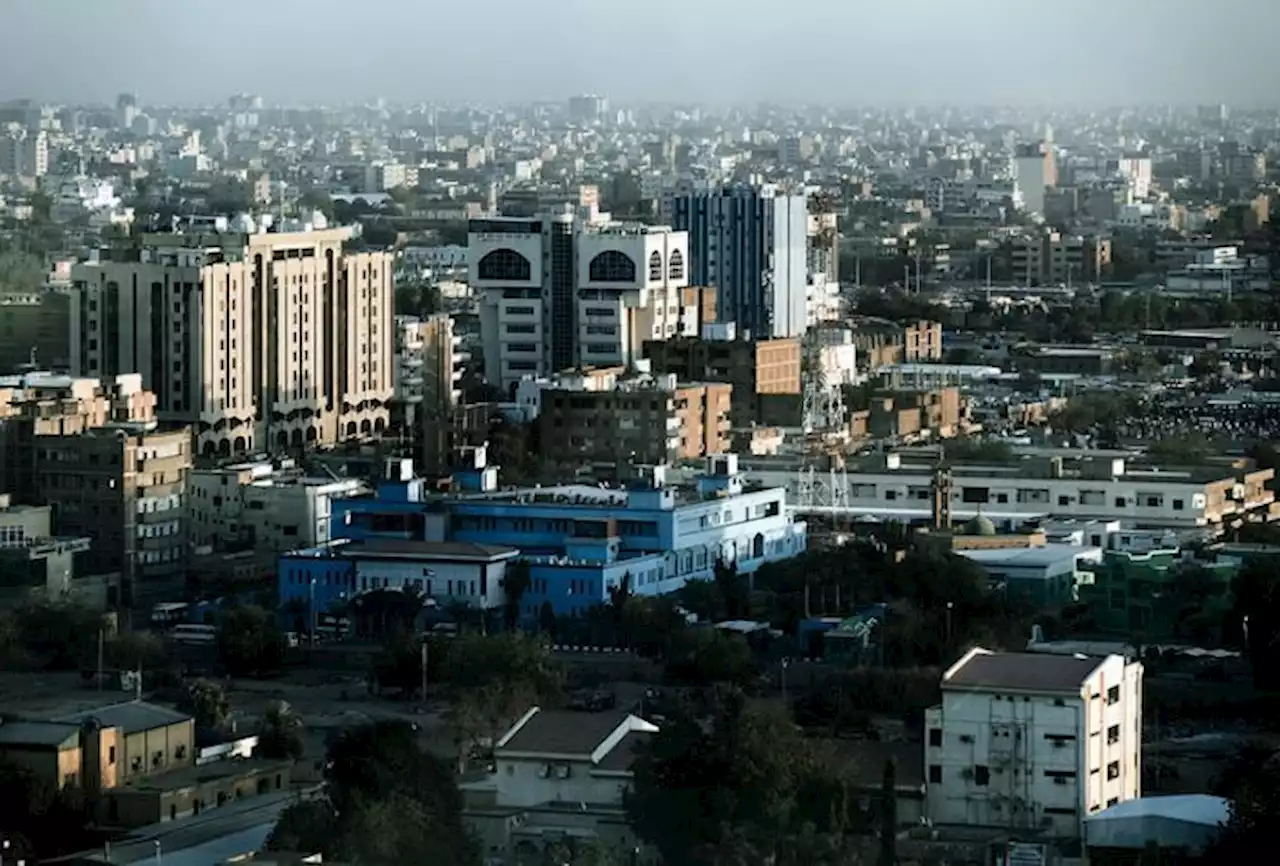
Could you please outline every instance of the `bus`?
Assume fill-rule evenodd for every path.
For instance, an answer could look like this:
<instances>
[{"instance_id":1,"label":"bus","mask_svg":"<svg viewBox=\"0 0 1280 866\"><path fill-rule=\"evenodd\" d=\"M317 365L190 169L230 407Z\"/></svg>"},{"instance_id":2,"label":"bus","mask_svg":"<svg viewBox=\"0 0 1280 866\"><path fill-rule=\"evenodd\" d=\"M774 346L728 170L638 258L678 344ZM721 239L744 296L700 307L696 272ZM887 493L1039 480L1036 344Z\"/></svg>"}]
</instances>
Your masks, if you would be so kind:
<instances>
[{"instance_id":1,"label":"bus","mask_svg":"<svg viewBox=\"0 0 1280 866\"><path fill-rule=\"evenodd\" d=\"M186 619L188 614L189 604L182 602L164 602L153 605L151 616L151 624L156 627L162 627L182 622Z\"/></svg>"},{"instance_id":2,"label":"bus","mask_svg":"<svg viewBox=\"0 0 1280 866\"><path fill-rule=\"evenodd\" d=\"M175 625L169 632L168 636L171 641L182 644L199 645L213 645L216 640L217 629L215 625L197 624L184 624Z\"/></svg>"}]
</instances>

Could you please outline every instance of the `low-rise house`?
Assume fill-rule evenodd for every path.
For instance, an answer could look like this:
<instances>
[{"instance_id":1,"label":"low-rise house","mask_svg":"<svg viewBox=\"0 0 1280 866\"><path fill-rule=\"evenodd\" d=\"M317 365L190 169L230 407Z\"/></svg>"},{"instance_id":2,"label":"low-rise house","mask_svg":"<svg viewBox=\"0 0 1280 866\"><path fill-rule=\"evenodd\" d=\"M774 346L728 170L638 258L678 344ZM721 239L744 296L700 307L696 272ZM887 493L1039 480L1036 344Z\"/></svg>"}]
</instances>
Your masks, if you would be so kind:
<instances>
[{"instance_id":1,"label":"low-rise house","mask_svg":"<svg viewBox=\"0 0 1280 866\"><path fill-rule=\"evenodd\" d=\"M463 815L482 842L488 859L495 860L537 858L550 846L571 839L579 846L596 846L638 862L648 862L650 856L628 826L622 799L632 780L631 767L639 747L660 730L655 725L627 712L579 713L532 708L494 744L494 771L482 779L462 784L467 805Z\"/></svg>"}]
</instances>

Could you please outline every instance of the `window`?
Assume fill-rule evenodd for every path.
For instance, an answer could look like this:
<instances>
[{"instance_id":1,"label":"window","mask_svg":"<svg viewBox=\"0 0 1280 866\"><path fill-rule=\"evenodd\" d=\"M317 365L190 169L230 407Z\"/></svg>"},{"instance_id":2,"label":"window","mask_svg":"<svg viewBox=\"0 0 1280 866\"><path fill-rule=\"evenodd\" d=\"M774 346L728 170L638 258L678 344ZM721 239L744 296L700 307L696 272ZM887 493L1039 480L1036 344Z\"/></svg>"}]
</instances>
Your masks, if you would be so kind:
<instances>
[{"instance_id":1,"label":"window","mask_svg":"<svg viewBox=\"0 0 1280 866\"><path fill-rule=\"evenodd\" d=\"M974 769L974 780L976 785L981 786L985 786L989 785L990 779L990 771L988 766L982 765L976 765Z\"/></svg>"},{"instance_id":2,"label":"window","mask_svg":"<svg viewBox=\"0 0 1280 866\"><path fill-rule=\"evenodd\" d=\"M1059 495L1057 499L1058 506L1070 506L1070 497L1066 495Z\"/></svg>"},{"instance_id":3,"label":"window","mask_svg":"<svg viewBox=\"0 0 1280 866\"><path fill-rule=\"evenodd\" d=\"M943 743L943 733L941 729L933 728L929 732L929 745L932 747L941 747Z\"/></svg>"},{"instance_id":4,"label":"window","mask_svg":"<svg viewBox=\"0 0 1280 866\"><path fill-rule=\"evenodd\" d=\"M636 264L630 257L616 250L608 250L599 254L592 259L588 268L588 279L592 282L617 282L630 283L636 280Z\"/></svg>"},{"instance_id":5,"label":"window","mask_svg":"<svg viewBox=\"0 0 1280 866\"><path fill-rule=\"evenodd\" d=\"M940 784L942 780L942 770L941 765L930 765L928 769L928 782L934 784Z\"/></svg>"},{"instance_id":6,"label":"window","mask_svg":"<svg viewBox=\"0 0 1280 866\"><path fill-rule=\"evenodd\" d=\"M1108 808L1117 804L1118 802L1118 797L1114 797L1116 798L1111 798L1107 800L1106 805Z\"/></svg>"},{"instance_id":7,"label":"window","mask_svg":"<svg viewBox=\"0 0 1280 866\"><path fill-rule=\"evenodd\" d=\"M1109 745L1118 743L1120 739L1120 726L1117 724L1109 727L1107 731L1107 742Z\"/></svg>"},{"instance_id":8,"label":"window","mask_svg":"<svg viewBox=\"0 0 1280 866\"><path fill-rule=\"evenodd\" d=\"M1127 499L1123 496L1115 497L1114 503L1116 508L1122 508L1126 507Z\"/></svg>"},{"instance_id":9,"label":"window","mask_svg":"<svg viewBox=\"0 0 1280 866\"><path fill-rule=\"evenodd\" d=\"M1107 692L1107 705L1113 705L1119 702L1120 698L1120 686L1111 686Z\"/></svg>"},{"instance_id":10,"label":"window","mask_svg":"<svg viewBox=\"0 0 1280 866\"><path fill-rule=\"evenodd\" d=\"M1114 780L1118 778L1120 774L1119 768L1120 766L1118 761L1113 761L1107 764L1107 780Z\"/></svg>"},{"instance_id":11,"label":"window","mask_svg":"<svg viewBox=\"0 0 1280 866\"><path fill-rule=\"evenodd\" d=\"M987 503L989 500L989 489L985 487L963 487L961 494L962 502L969 503Z\"/></svg>"},{"instance_id":12,"label":"window","mask_svg":"<svg viewBox=\"0 0 1280 866\"><path fill-rule=\"evenodd\" d=\"M668 274L670 280L675 281L684 279L685 273L683 255L679 250L674 250L669 257Z\"/></svg>"},{"instance_id":13,"label":"window","mask_svg":"<svg viewBox=\"0 0 1280 866\"><path fill-rule=\"evenodd\" d=\"M661 281L663 276L663 266L662 257L659 252L654 251L649 258L649 281L654 282Z\"/></svg>"},{"instance_id":14,"label":"window","mask_svg":"<svg viewBox=\"0 0 1280 866\"><path fill-rule=\"evenodd\" d=\"M1172 507L1174 511L1180 511L1184 510L1184 499L1172 499Z\"/></svg>"},{"instance_id":15,"label":"window","mask_svg":"<svg viewBox=\"0 0 1280 866\"><path fill-rule=\"evenodd\" d=\"M1069 807L1046 807L1043 811L1045 815L1055 815L1074 816L1076 813L1076 809Z\"/></svg>"},{"instance_id":16,"label":"window","mask_svg":"<svg viewBox=\"0 0 1280 866\"><path fill-rule=\"evenodd\" d=\"M114 765L116 761L116 748L114 745L109 747L108 752L108 765Z\"/></svg>"},{"instance_id":17,"label":"window","mask_svg":"<svg viewBox=\"0 0 1280 866\"><path fill-rule=\"evenodd\" d=\"M480 259L477 265L477 276L483 280L508 281L529 281L532 276L532 266L529 260L514 250L504 248L491 251Z\"/></svg>"}]
</instances>

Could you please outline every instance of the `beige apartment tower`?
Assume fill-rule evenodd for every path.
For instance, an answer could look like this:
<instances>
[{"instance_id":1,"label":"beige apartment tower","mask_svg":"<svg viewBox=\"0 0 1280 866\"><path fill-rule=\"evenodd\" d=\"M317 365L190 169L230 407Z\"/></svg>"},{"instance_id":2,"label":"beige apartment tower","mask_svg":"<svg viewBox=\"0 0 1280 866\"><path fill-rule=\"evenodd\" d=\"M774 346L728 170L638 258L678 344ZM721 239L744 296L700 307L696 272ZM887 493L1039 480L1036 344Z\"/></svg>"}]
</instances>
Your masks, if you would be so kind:
<instances>
[{"instance_id":1,"label":"beige apartment tower","mask_svg":"<svg viewBox=\"0 0 1280 866\"><path fill-rule=\"evenodd\" d=\"M71 363L75 374L96 377L139 372L146 388L156 393L159 419L192 425L199 455L214 456L303 448L374 436L386 428L393 391L392 256L384 251L355 251L353 227L328 228L318 214L310 224L285 222L280 231L264 230L247 217L188 220L166 233L144 233L73 268Z\"/></svg>"}]
</instances>

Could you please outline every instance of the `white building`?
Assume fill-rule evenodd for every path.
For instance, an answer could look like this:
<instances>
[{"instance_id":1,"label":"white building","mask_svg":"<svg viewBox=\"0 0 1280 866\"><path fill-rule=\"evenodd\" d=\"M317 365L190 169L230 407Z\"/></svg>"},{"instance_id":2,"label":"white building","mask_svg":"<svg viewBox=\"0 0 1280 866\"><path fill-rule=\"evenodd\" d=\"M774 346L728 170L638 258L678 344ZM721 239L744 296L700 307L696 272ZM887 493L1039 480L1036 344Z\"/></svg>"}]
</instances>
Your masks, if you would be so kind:
<instances>
[{"instance_id":1,"label":"white building","mask_svg":"<svg viewBox=\"0 0 1280 866\"><path fill-rule=\"evenodd\" d=\"M1131 201L1143 201L1149 196L1153 177L1152 158L1143 156L1130 156L1119 159L1117 172L1125 179L1128 185L1129 197Z\"/></svg>"},{"instance_id":2,"label":"white building","mask_svg":"<svg viewBox=\"0 0 1280 866\"><path fill-rule=\"evenodd\" d=\"M470 286L480 298L480 321L486 376L493 384L508 388L525 376L546 376L574 366L627 364L639 357L644 340L674 335L680 319L678 289L687 285L687 234L664 227L588 222L567 213L550 217L482 219L471 222L468 249Z\"/></svg>"},{"instance_id":3,"label":"white building","mask_svg":"<svg viewBox=\"0 0 1280 866\"><path fill-rule=\"evenodd\" d=\"M10 124L7 129L0 129L0 175L27 178L38 178L47 174L49 166L48 134L43 130L35 131L26 129L16 124Z\"/></svg>"},{"instance_id":4,"label":"white building","mask_svg":"<svg viewBox=\"0 0 1280 866\"><path fill-rule=\"evenodd\" d=\"M1027 147L1019 148L1013 160L1015 187L1015 199L1027 213L1043 217L1046 197L1046 188L1056 185L1055 170L1051 144L1043 142Z\"/></svg>"},{"instance_id":5,"label":"white building","mask_svg":"<svg viewBox=\"0 0 1280 866\"><path fill-rule=\"evenodd\" d=\"M461 785L468 806L463 816L486 849L525 862L542 858L547 847L566 836L607 850L627 852L627 862L646 865L652 862L651 854L633 834L626 821L623 797L632 780L632 764L639 748L660 730L655 724L625 712L580 713L532 708L499 739L494 748L494 771L486 778Z\"/></svg>"},{"instance_id":6,"label":"white building","mask_svg":"<svg viewBox=\"0 0 1280 866\"><path fill-rule=\"evenodd\" d=\"M1117 655L1102 657L1062 656L1028 653L995 653L975 647L942 675L942 704L925 712L926 811L933 824L992 826L1043 831L1053 839L1080 839L1085 817L1140 796L1143 666Z\"/></svg>"},{"instance_id":7,"label":"white building","mask_svg":"<svg viewBox=\"0 0 1280 866\"><path fill-rule=\"evenodd\" d=\"M1073 460L1056 459L1027 459L1013 465L953 466L952 519L964 520L981 513L996 522L1020 522L1031 517L1120 519L1138 527L1186 529L1221 527L1225 522L1252 514L1269 519L1276 494L1267 487L1273 470L1260 470L1233 475L1231 470L1154 469L1130 467L1122 457ZM852 515L865 514L885 519L930 520L935 467L932 462L909 462L902 454L892 453L864 461L858 469L821 475L821 483L842 489L831 501L839 501L843 512ZM800 508L805 509L805 473L769 468L767 461L746 465L742 474L749 481L769 487L784 487Z\"/></svg>"},{"instance_id":8,"label":"white building","mask_svg":"<svg viewBox=\"0 0 1280 866\"><path fill-rule=\"evenodd\" d=\"M324 544L332 540L331 525L332 501L336 499L360 495L368 491L363 481L350 478L310 477L298 470L287 460L275 465L269 459L234 464L215 469L192 470L188 475L190 514L190 538L196 546L209 546L217 550L255 549L261 551L283 551Z\"/></svg>"}]
</instances>

